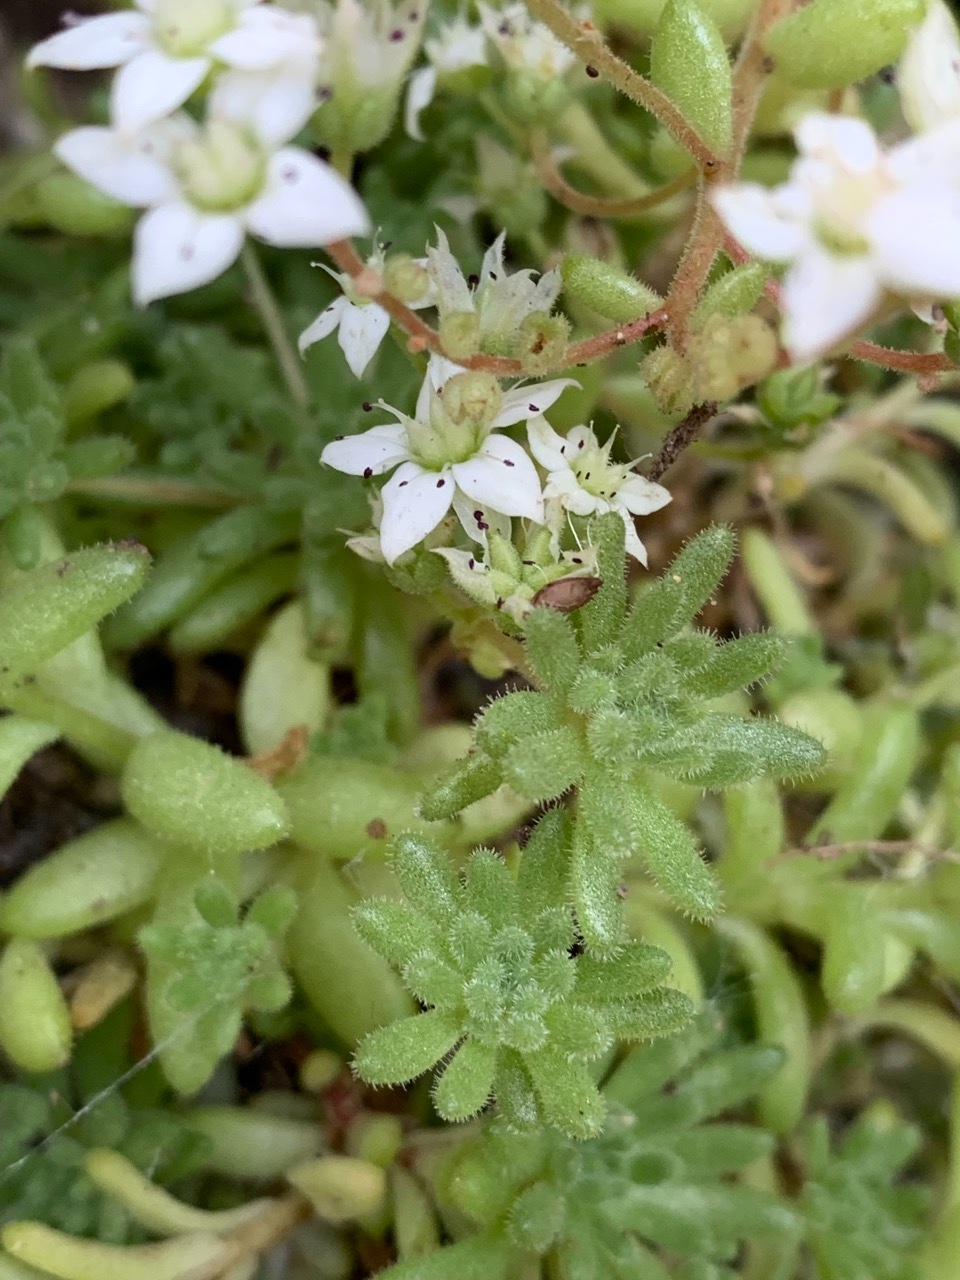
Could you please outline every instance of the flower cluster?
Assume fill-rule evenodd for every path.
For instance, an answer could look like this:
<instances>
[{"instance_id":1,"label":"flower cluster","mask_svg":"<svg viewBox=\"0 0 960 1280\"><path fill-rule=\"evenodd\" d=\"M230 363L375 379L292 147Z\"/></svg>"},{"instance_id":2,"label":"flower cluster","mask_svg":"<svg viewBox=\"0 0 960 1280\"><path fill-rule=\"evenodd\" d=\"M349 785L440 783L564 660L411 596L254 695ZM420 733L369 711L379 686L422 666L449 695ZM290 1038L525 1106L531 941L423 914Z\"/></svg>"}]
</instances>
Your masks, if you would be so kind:
<instances>
[{"instance_id":1,"label":"flower cluster","mask_svg":"<svg viewBox=\"0 0 960 1280\"><path fill-rule=\"evenodd\" d=\"M29 64L77 70L118 67L111 91L111 125L72 129L53 148L64 164L114 200L146 211L136 229L132 288L138 304L193 289L215 278L238 258L247 234L281 247L312 247L370 231L365 207L344 178L304 148L287 145L312 116L322 98L317 85L326 44L315 19L257 0L136 0L136 8L76 22L32 49ZM182 108L209 84L202 125Z\"/></svg>"},{"instance_id":2,"label":"flower cluster","mask_svg":"<svg viewBox=\"0 0 960 1280\"><path fill-rule=\"evenodd\" d=\"M752 182L718 188L713 202L726 227L744 249L770 262L788 264L781 291L785 347L798 364L814 360L882 313L888 299L923 306L960 297L960 44L956 24L945 4L935 2L909 42L900 67L900 90L904 114L917 136L885 149L866 120L814 112L801 117L794 131L799 154L787 182L771 190Z\"/></svg>"}]
</instances>

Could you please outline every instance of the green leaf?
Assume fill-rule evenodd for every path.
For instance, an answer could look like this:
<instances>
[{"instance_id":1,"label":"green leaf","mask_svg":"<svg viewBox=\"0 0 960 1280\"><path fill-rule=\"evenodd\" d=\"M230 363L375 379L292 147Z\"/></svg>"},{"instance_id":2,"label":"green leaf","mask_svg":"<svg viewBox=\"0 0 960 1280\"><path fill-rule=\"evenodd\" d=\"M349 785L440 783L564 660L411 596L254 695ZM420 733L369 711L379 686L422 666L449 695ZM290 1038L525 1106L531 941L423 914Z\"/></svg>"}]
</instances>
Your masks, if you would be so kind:
<instances>
[{"instance_id":1,"label":"green leaf","mask_svg":"<svg viewBox=\"0 0 960 1280\"><path fill-rule=\"evenodd\" d=\"M614 513L608 513L590 522L589 535L597 550L598 573L603 583L590 602L576 613L582 645L587 655L617 641L623 629L627 598L624 565L625 532L621 518Z\"/></svg>"},{"instance_id":2,"label":"green leaf","mask_svg":"<svg viewBox=\"0 0 960 1280\"><path fill-rule=\"evenodd\" d=\"M747 1125L726 1123L700 1125L689 1131L673 1135L670 1141L672 1152L684 1163L686 1176L697 1179L714 1178L737 1172L769 1154L775 1145L773 1136L761 1129Z\"/></svg>"},{"instance_id":3,"label":"green leaf","mask_svg":"<svg viewBox=\"0 0 960 1280\"><path fill-rule=\"evenodd\" d=\"M677 776L709 788L722 788L763 776L784 779L809 777L821 769L826 760L825 748L817 740L800 730L771 719L756 717L747 721L736 717L708 716L700 726L705 760L677 770Z\"/></svg>"},{"instance_id":4,"label":"green leaf","mask_svg":"<svg viewBox=\"0 0 960 1280\"><path fill-rule=\"evenodd\" d=\"M536 1053L525 1055L524 1062L530 1074L539 1104L546 1119L572 1137L582 1139L594 1137L602 1128L606 1112L605 1103L588 1071L581 1065L570 1062L565 1055L548 1047Z\"/></svg>"},{"instance_id":5,"label":"green leaf","mask_svg":"<svg viewBox=\"0 0 960 1280\"><path fill-rule=\"evenodd\" d=\"M886 975L886 934L881 906L865 885L846 885L842 883L833 886L818 909L818 922L823 929L823 952L821 978L824 993L832 1005L843 1013L851 1015L863 1014L873 1007L884 991Z\"/></svg>"},{"instance_id":6,"label":"green leaf","mask_svg":"<svg viewBox=\"0 0 960 1280\"><path fill-rule=\"evenodd\" d=\"M407 904L388 899L364 900L353 909L352 919L357 932L381 957L400 969L415 956L425 951L436 951L439 944L439 938L432 924L424 920L423 916Z\"/></svg>"},{"instance_id":7,"label":"green leaf","mask_svg":"<svg viewBox=\"0 0 960 1280\"><path fill-rule=\"evenodd\" d=\"M642 833L641 856L651 876L678 909L698 919L708 919L717 913L720 904L719 891L714 875L703 859L689 830L664 803L647 790L638 787L631 793L632 819Z\"/></svg>"},{"instance_id":8,"label":"green leaf","mask_svg":"<svg viewBox=\"0 0 960 1280\"><path fill-rule=\"evenodd\" d=\"M639 942L630 942L613 958L604 961L586 953L577 960L577 997L590 1001L618 1001L627 996L646 991L661 984L672 968L672 959L662 948Z\"/></svg>"},{"instance_id":9,"label":"green leaf","mask_svg":"<svg viewBox=\"0 0 960 1280\"><path fill-rule=\"evenodd\" d=\"M519 918L531 920L544 911L565 905L567 899L565 888L570 850L570 821L564 810L557 808L547 812L538 821L522 852L517 881L517 906Z\"/></svg>"},{"instance_id":10,"label":"green leaf","mask_svg":"<svg viewBox=\"0 0 960 1280\"><path fill-rule=\"evenodd\" d=\"M369 1084L396 1085L407 1083L430 1069L452 1049L462 1034L459 1020L448 1013L432 1010L427 1012L402 1019L372 1032L360 1043L354 1058L354 1066L359 1076Z\"/></svg>"},{"instance_id":11,"label":"green leaf","mask_svg":"<svg viewBox=\"0 0 960 1280\"><path fill-rule=\"evenodd\" d=\"M779 666L785 656L790 641L782 637L766 633L755 633L739 637L716 648L706 667L700 670L683 673L684 690L692 695L707 698L716 697L726 693L745 689L768 675Z\"/></svg>"},{"instance_id":12,"label":"green leaf","mask_svg":"<svg viewBox=\"0 0 960 1280\"><path fill-rule=\"evenodd\" d=\"M404 984L422 1004L448 1008L457 1004L462 996L463 980L458 971L438 956L424 952L413 957L404 967L402 973Z\"/></svg>"},{"instance_id":13,"label":"green leaf","mask_svg":"<svg viewBox=\"0 0 960 1280\"><path fill-rule=\"evenodd\" d=\"M59 730L53 726L17 715L8 715L0 719L0 801L24 764L38 751L52 743L59 737Z\"/></svg>"},{"instance_id":14,"label":"green leaf","mask_svg":"<svg viewBox=\"0 0 960 1280\"><path fill-rule=\"evenodd\" d=\"M497 1055L497 1049L469 1037L461 1046L439 1076L433 1091L433 1101L438 1114L444 1119L451 1122L464 1121L479 1113L487 1104L492 1094Z\"/></svg>"},{"instance_id":15,"label":"green leaf","mask_svg":"<svg viewBox=\"0 0 960 1280\"><path fill-rule=\"evenodd\" d=\"M517 1274L516 1248L497 1233L489 1233L457 1242L420 1258L410 1259L378 1273L380 1280L504 1280Z\"/></svg>"},{"instance_id":16,"label":"green leaf","mask_svg":"<svg viewBox=\"0 0 960 1280\"><path fill-rule=\"evenodd\" d=\"M638 592L627 620L624 637L624 654L628 661L640 659L649 654L683 627L689 620L686 607L686 592L683 582L664 575ZM641 682L639 693L647 686Z\"/></svg>"},{"instance_id":17,"label":"green leaf","mask_svg":"<svg viewBox=\"0 0 960 1280\"><path fill-rule=\"evenodd\" d=\"M532 801L545 801L559 796L580 780L584 765L584 750L580 739L573 728L565 726L533 735L511 747L504 758L504 779L519 793Z\"/></svg>"},{"instance_id":18,"label":"green leaf","mask_svg":"<svg viewBox=\"0 0 960 1280\"><path fill-rule=\"evenodd\" d=\"M85 633L138 591L145 579L150 561L146 549L138 545L107 544L75 552L63 559L31 570L3 593L0 608L0 689L11 687Z\"/></svg>"},{"instance_id":19,"label":"green leaf","mask_svg":"<svg viewBox=\"0 0 960 1280\"><path fill-rule=\"evenodd\" d=\"M839 89L870 76L885 66L898 60L914 27L922 20L925 6L921 0L813 0L775 24L763 37L764 48L775 61L778 74L789 83L807 89Z\"/></svg>"},{"instance_id":20,"label":"green leaf","mask_svg":"<svg viewBox=\"0 0 960 1280\"><path fill-rule=\"evenodd\" d=\"M783 1064L785 1054L776 1046L746 1045L714 1055L692 1073L680 1086L678 1092L694 1101L698 1119L709 1117L737 1106L755 1094L776 1075Z\"/></svg>"},{"instance_id":21,"label":"green leaf","mask_svg":"<svg viewBox=\"0 0 960 1280\"><path fill-rule=\"evenodd\" d=\"M652 38L650 79L672 100L695 130L716 153L726 156L731 146L733 121L731 69L723 38L712 19L692 0L667 0Z\"/></svg>"},{"instance_id":22,"label":"green leaf","mask_svg":"<svg viewBox=\"0 0 960 1280\"><path fill-rule=\"evenodd\" d=\"M604 1011L615 1034L622 1040L650 1040L674 1034L688 1024L695 1014L695 1006L686 994L671 988L657 988L627 1003L605 1005Z\"/></svg>"},{"instance_id":23,"label":"green leaf","mask_svg":"<svg viewBox=\"0 0 960 1280\"><path fill-rule=\"evenodd\" d=\"M428 821L436 821L453 817L463 809L491 794L502 784L502 764L481 751L470 755L448 774L426 787L421 794L419 807L421 816Z\"/></svg>"},{"instance_id":24,"label":"green leaf","mask_svg":"<svg viewBox=\"0 0 960 1280\"><path fill-rule=\"evenodd\" d=\"M516 916L516 887L514 879L504 860L490 849L477 849L468 859L465 875L464 900L467 908L480 913L495 930L515 922Z\"/></svg>"},{"instance_id":25,"label":"green leaf","mask_svg":"<svg viewBox=\"0 0 960 1280\"><path fill-rule=\"evenodd\" d=\"M553 730L561 724L560 707L553 698L532 690L522 690L505 694L492 700L480 713L475 722L476 739L484 750L502 752L511 744L522 743L532 735Z\"/></svg>"},{"instance_id":26,"label":"green leaf","mask_svg":"<svg viewBox=\"0 0 960 1280\"><path fill-rule=\"evenodd\" d=\"M581 829L582 825L578 823L574 839L570 872L570 887L579 929L587 945L601 954L612 954L624 941L623 911L620 897L621 863L606 856Z\"/></svg>"},{"instance_id":27,"label":"green leaf","mask_svg":"<svg viewBox=\"0 0 960 1280\"><path fill-rule=\"evenodd\" d=\"M408 900L417 908L439 923L448 922L458 909L459 884L454 868L446 854L435 844L413 835L401 835L391 841L389 849L390 863Z\"/></svg>"},{"instance_id":28,"label":"green leaf","mask_svg":"<svg viewBox=\"0 0 960 1280\"><path fill-rule=\"evenodd\" d=\"M129 756L121 780L122 795L130 813L156 834L189 849L208 854L237 854L274 845L288 833L289 819L283 800L265 779L218 748L190 735L162 730L140 740Z\"/></svg>"},{"instance_id":29,"label":"green leaf","mask_svg":"<svg viewBox=\"0 0 960 1280\"><path fill-rule=\"evenodd\" d=\"M536 608L529 614L524 623L524 639L527 655L536 674L545 687L553 692L562 693L568 688L579 670L582 657L573 626L569 619L557 610L546 608Z\"/></svg>"}]
</instances>

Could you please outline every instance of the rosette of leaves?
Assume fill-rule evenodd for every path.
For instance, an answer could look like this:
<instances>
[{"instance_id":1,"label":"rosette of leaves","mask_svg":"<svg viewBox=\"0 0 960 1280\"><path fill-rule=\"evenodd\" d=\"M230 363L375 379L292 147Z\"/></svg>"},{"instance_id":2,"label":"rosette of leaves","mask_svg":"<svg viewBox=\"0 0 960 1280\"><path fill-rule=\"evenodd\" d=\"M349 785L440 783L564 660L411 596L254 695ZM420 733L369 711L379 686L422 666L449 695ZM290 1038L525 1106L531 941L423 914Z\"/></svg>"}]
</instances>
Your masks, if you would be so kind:
<instances>
[{"instance_id":1,"label":"rosette of leaves","mask_svg":"<svg viewBox=\"0 0 960 1280\"><path fill-rule=\"evenodd\" d=\"M61 392L44 367L32 338L15 338L7 341L0 365L0 514L6 546L18 568L30 569L38 562L41 552L41 523L34 506L50 502L62 495L71 481L97 478L124 469L132 460L134 449L123 437L88 432L69 439L71 394Z\"/></svg>"},{"instance_id":2,"label":"rosette of leaves","mask_svg":"<svg viewBox=\"0 0 960 1280\"><path fill-rule=\"evenodd\" d=\"M508 693L489 704L476 719L474 753L422 799L423 816L433 819L448 817L505 782L532 801L547 802L573 791L571 839L558 856L555 875L567 881L582 937L591 947L611 954L623 941L622 911L617 890L625 861L636 856L679 910L699 919L709 918L720 904L717 886L690 832L658 795L655 775L720 790L760 776L787 779L810 775L824 762L823 746L805 733L767 717L733 714L723 699L765 678L783 659L787 641L769 633L748 634L725 642L690 625L725 575L735 548L731 529L713 525L694 538L656 581L629 603L623 569L623 529L618 517L609 515L594 523L602 585L592 601L571 615L540 607L527 618L524 647L536 688Z\"/></svg>"},{"instance_id":3,"label":"rosette of leaves","mask_svg":"<svg viewBox=\"0 0 960 1280\"><path fill-rule=\"evenodd\" d=\"M817 1280L919 1280L926 1274L920 1256L929 1197L928 1188L904 1181L903 1173L920 1146L921 1136L917 1128L900 1122L882 1123L866 1112L832 1148L826 1119L820 1116L809 1122L798 1152L807 1179L799 1202L806 1221L806 1246Z\"/></svg>"},{"instance_id":4,"label":"rosette of leaves","mask_svg":"<svg viewBox=\"0 0 960 1280\"><path fill-rule=\"evenodd\" d=\"M588 1066L622 1040L647 1039L677 1030L693 1013L687 996L663 986L672 962L661 949L632 942L611 959L575 952L577 937L573 915L553 874L553 844L569 821L561 812L548 815L525 848L516 880L502 859L485 848L473 852L460 879L444 852L417 836L403 835L392 842L391 863L407 901L367 900L355 911L356 928L371 946L400 970L404 983L427 1010L374 1031L359 1045L354 1064L359 1075L370 1084L404 1084L443 1062L432 1093L437 1112L448 1121L463 1121L479 1113L495 1095L502 1118L514 1129L551 1126L581 1140L599 1132L606 1107Z\"/></svg>"},{"instance_id":5,"label":"rosette of leaves","mask_svg":"<svg viewBox=\"0 0 960 1280\"><path fill-rule=\"evenodd\" d=\"M43 1087L16 1083L0 1084L0 1225L20 1220L38 1221L76 1236L91 1237L110 1243L129 1243L144 1238L145 1232L129 1218L120 1203L100 1190L83 1168L91 1146L107 1145L121 1153L160 1184L186 1176L202 1166L206 1143L172 1112L150 1109L140 1111L129 1108L117 1092L110 1093L76 1124L73 1109L63 1095L45 1083Z\"/></svg>"},{"instance_id":6,"label":"rosette of leaves","mask_svg":"<svg viewBox=\"0 0 960 1280\"><path fill-rule=\"evenodd\" d=\"M417 1280L462 1275L460 1253L478 1256L475 1273L486 1280L522 1274L530 1258L540 1256L553 1280L734 1280L734 1260L744 1240L796 1239L802 1227L802 1217L779 1196L736 1181L738 1173L773 1150L774 1137L750 1125L715 1117L743 1105L778 1069L783 1059L779 1049L755 1045L720 1047L718 1023L708 1012L680 1034L631 1051L609 1080L610 1115L602 1136L580 1144L549 1130L531 1136L514 1134L496 1120L457 1153L437 1184L442 1201L449 1202L475 1222L480 1233L419 1262L403 1263L384 1280Z\"/></svg>"}]
</instances>

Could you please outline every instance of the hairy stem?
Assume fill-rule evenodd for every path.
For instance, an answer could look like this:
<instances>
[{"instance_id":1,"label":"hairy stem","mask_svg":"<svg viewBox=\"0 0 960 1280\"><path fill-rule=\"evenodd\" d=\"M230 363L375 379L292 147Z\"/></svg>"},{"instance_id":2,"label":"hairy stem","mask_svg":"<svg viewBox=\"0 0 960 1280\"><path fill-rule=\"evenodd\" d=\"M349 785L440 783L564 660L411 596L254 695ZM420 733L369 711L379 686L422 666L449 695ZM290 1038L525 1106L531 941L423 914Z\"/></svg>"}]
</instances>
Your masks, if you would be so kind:
<instances>
[{"instance_id":1,"label":"hairy stem","mask_svg":"<svg viewBox=\"0 0 960 1280\"><path fill-rule=\"evenodd\" d=\"M293 401L301 410L309 406L309 392L300 364L298 356L289 338L280 309L256 252L248 241L242 250L241 259L247 278L251 300L260 317L279 369Z\"/></svg>"},{"instance_id":2,"label":"hairy stem","mask_svg":"<svg viewBox=\"0 0 960 1280\"><path fill-rule=\"evenodd\" d=\"M572 211L590 217L612 219L628 219L642 215L689 187L695 179L695 171L692 169L670 182L641 196L623 199L594 196L580 191L566 181L552 157L549 142L544 131L538 129L531 138L531 148L538 177L546 190L560 203Z\"/></svg>"}]
</instances>

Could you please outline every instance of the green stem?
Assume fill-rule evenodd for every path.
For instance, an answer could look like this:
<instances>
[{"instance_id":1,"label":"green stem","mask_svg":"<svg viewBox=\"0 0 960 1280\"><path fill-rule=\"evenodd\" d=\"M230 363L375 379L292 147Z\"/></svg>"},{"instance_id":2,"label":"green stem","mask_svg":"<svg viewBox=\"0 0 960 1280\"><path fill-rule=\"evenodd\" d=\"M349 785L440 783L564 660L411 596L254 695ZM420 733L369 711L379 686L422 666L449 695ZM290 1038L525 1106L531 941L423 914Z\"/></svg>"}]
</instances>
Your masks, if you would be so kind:
<instances>
[{"instance_id":1,"label":"green stem","mask_svg":"<svg viewBox=\"0 0 960 1280\"><path fill-rule=\"evenodd\" d=\"M256 252L248 241L242 250L241 259L247 278L252 303L259 314L279 368L294 403L301 409L308 408L310 397L298 357L290 341L279 306Z\"/></svg>"},{"instance_id":2,"label":"green stem","mask_svg":"<svg viewBox=\"0 0 960 1280\"><path fill-rule=\"evenodd\" d=\"M3 699L3 704L13 710L56 726L64 735L90 754L108 770L120 771L137 739L135 735L104 719L59 698L52 697L43 692L35 685L24 685Z\"/></svg>"},{"instance_id":3,"label":"green stem","mask_svg":"<svg viewBox=\"0 0 960 1280\"><path fill-rule=\"evenodd\" d=\"M241 493L216 486L198 484L192 481L126 473L118 476L108 476L70 481L67 492L123 503L153 505L226 508L235 506L246 500Z\"/></svg>"},{"instance_id":4,"label":"green stem","mask_svg":"<svg viewBox=\"0 0 960 1280\"><path fill-rule=\"evenodd\" d=\"M623 160L606 139L594 120L582 103L574 102L556 121L556 131L563 141L574 147L576 152L570 162L601 185L603 189L611 194L628 199L641 199L650 195L652 188Z\"/></svg>"}]
</instances>

